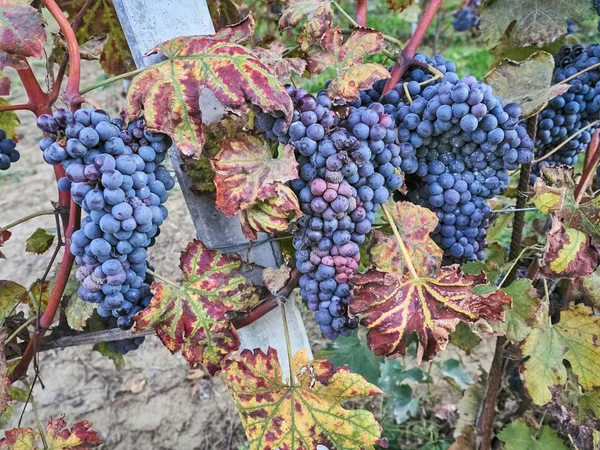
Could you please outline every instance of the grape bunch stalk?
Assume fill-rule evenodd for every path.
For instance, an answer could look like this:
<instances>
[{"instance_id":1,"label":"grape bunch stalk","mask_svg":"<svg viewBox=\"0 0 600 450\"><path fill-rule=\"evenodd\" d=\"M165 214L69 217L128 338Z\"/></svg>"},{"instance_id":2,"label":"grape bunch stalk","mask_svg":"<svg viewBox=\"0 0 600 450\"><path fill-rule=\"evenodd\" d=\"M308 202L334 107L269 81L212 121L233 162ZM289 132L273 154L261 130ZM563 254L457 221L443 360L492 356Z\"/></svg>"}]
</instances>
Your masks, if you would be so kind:
<instances>
[{"instance_id":1,"label":"grape bunch stalk","mask_svg":"<svg viewBox=\"0 0 600 450\"><path fill-rule=\"evenodd\" d=\"M13 139L7 138L6 132L0 128L0 170L3 171L8 170L11 166L12 163L17 162L20 158L20 154L16 147L16 143Z\"/></svg>"},{"instance_id":2,"label":"grape bunch stalk","mask_svg":"<svg viewBox=\"0 0 600 450\"><path fill-rule=\"evenodd\" d=\"M153 278L148 274L147 249L152 246L168 213L164 204L168 197L167 191L174 187L174 181L166 168L162 165L170 142L165 134L146 131L143 120L137 120L123 128L120 119L111 120L108 114L102 110L84 109L72 112L59 108L53 115L45 114L38 118L38 127L47 134L39 143L45 159L51 165L62 164L67 175L58 181L59 189L70 192L74 200L89 215L81 221L81 228L73 233L70 248L79 267L75 275L81 284L77 294L82 300L97 304L97 313L111 325L115 324L122 329L131 329L134 315L149 305L152 295L149 288ZM108 346L122 353L135 349L142 343L143 337L112 342Z\"/></svg>"}]
</instances>

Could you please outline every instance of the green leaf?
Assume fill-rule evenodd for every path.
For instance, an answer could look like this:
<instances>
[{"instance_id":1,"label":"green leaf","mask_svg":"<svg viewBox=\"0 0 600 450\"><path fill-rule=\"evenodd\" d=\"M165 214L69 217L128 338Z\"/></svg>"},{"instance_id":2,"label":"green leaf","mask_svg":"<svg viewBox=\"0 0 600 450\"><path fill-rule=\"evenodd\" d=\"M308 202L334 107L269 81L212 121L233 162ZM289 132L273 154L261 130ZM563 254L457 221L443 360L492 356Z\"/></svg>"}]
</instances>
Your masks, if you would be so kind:
<instances>
[{"instance_id":1,"label":"green leaf","mask_svg":"<svg viewBox=\"0 0 600 450\"><path fill-rule=\"evenodd\" d=\"M522 107L522 118L526 118L536 114L544 108L549 100L568 91L570 87L567 83L560 85L551 85L554 66L554 59L552 54L540 51L530 56L527 60L519 62L506 59L485 76L484 80L493 87L494 94L502 98L503 104L516 103Z\"/></svg>"},{"instance_id":2,"label":"green leaf","mask_svg":"<svg viewBox=\"0 0 600 450\"><path fill-rule=\"evenodd\" d=\"M465 323L461 322L456 326L455 331L449 335L450 343L463 350L468 355L470 355L472 350L480 344L482 339L476 334L472 330L470 326Z\"/></svg>"},{"instance_id":3,"label":"green leaf","mask_svg":"<svg viewBox=\"0 0 600 450\"><path fill-rule=\"evenodd\" d=\"M366 343L359 338L359 333L358 331L347 337L343 336L338 337L335 341L328 343L324 349L317 353L317 357L322 357L326 358L335 366L341 366L346 365L351 372L356 373L363 376L368 382L376 384L381 374L380 367L384 360L382 356L375 356L369 349Z\"/></svg>"},{"instance_id":4,"label":"green leaf","mask_svg":"<svg viewBox=\"0 0 600 450\"><path fill-rule=\"evenodd\" d=\"M20 123L20 121L17 115L14 111L4 111L0 113L0 129L2 129L6 132L7 136L14 139L17 135L17 129ZM4 98L0 98L0 107L4 106L8 106L10 104L8 100Z\"/></svg>"},{"instance_id":5,"label":"green leaf","mask_svg":"<svg viewBox=\"0 0 600 450\"><path fill-rule=\"evenodd\" d=\"M92 315L94 311L94 304L84 301L73 295L70 299L65 311L68 325L74 330L82 331L85 328L87 321Z\"/></svg>"},{"instance_id":6,"label":"green leaf","mask_svg":"<svg viewBox=\"0 0 600 450\"><path fill-rule=\"evenodd\" d=\"M504 306L506 312L504 321L490 324L494 330L505 334L508 339L515 343L525 340L535 327L539 326L544 316L545 311L536 289L533 286L531 280L527 279L519 279L502 289L512 300L512 306Z\"/></svg>"},{"instance_id":7,"label":"green leaf","mask_svg":"<svg viewBox=\"0 0 600 450\"><path fill-rule=\"evenodd\" d=\"M474 432L475 425L481 403L485 395L487 380L485 373L483 373L478 382L473 384L466 389L458 405L458 411L459 417L454 432L454 437L458 439L462 435L467 436Z\"/></svg>"},{"instance_id":8,"label":"green leaf","mask_svg":"<svg viewBox=\"0 0 600 450\"><path fill-rule=\"evenodd\" d=\"M407 8L412 5L414 0L387 0L388 7L393 11L401 12Z\"/></svg>"},{"instance_id":9,"label":"green leaf","mask_svg":"<svg viewBox=\"0 0 600 450\"><path fill-rule=\"evenodd\" d=\"M447 378L450 382L459 388L463 390L467 389L474 381L458 360L452 358L447 360L442 363L441 368L443 376Z\"/></svg>"},{"instance_id":10,"label":"green leaf","mask_svg":"<svg viewBox=\"0 0 600 450\"><path fill-rule=\"evenodd\" d=\"M400 424L417 415L419 405L421 396L414 396L410 386L402 383L403 380L410 379L421 382L426 381L422 379L428 376L418 369L415 371L405 371L399 359L387 360L382 366L381 364L381 376L377 384L384 392L386 397L386 407L395 418L396 423ZM417 374L418 370L422 374Z\"/></svg>"},{"instance_id":11,"label":"green leaf","mask_svg":"<svg viewBox=\"0 0 600 450\"><path fill-rule=\"evenodd\" d=\"M580 397L579 402L579 406L581 410L587 410L591 411L596 418L600 420L600 389L595 389L590 391L586 392Z\"/></svg>"},{"instance_id":12,"label":"green leaf","mask_svg":"<svg viewBox=\"0 0 600 450\"><path fill-rule=\"evenodd\" d=\"M501 42L512 46L521 47L550 43L566 32L565 19L570 18L577 22L590 18L595 17L592 2L588 0L488 0L483 2L479 8L480 22L480 28L485 41L493 46Z\"/></svg>"},{"instance_id":13,"label":"green leaf","mask_svg":"<svg viewBox=\"0 0 600 450\"><path fill-rule=\"evenodd\" d=\"M560 321L553 325L547 323L545 327L536 329L531 332L522 348L523 355L530 358L524 363L525 386L536 405L543 405L552 400L551 390L552 386L564 386L567 380L567 370L563 363L563 358L568 361L573 372L577 377L578 384L585 389L593 389L600 386L600 317L593 316L593 311L588 307L582 304L578 304L561 313Z\"/></svg>"},{"instance_id":14,"label":"green leaf","mask_svg":"<svg viewBox=\"0 0 600 450\"><path fill-rule=\"evenodd\" d=\"M47 251L51 247L54 240L55 236L54 234L50 234L48 230L42 228L38 228L26 241L26 251L30 253L41 254Z\"/></svg>"},{"instance_id":15,"label":"green leaf","mask_svg":"<svg viewBox=\"0 0 600 450\"><path fill-rule=\"evenodd\" d=\"M113 362L117 371L121 371L125 366L125 360L123 355L115 350L111 350L108 345L108 342L101 342L103 343L98 343L93 346L93 350L96 351Z\"/></svg>"},{"instance_id":16,"label":"green leaf","mask_svg":"<svg viewBox=\"0 0 600 450\"><path fill-rule=\"evenodd\" d=\"M0 280L0 324L4 321L7 316L14 310L15 306L22 302L27 293L27 289L15 282L7 280Z\"/></svg>"},{"instance_id":17,"label":"green leaf","mask_svg":"<svg viewBox=\"0 0 600 450\"><path fill-rule=\"evenodd\" d=\"M521 419L511 423L503 428L497 436L505 445L505 450L568 450L569 447L564 442L551 427L544 425L539 431L528 426L524 420Z\"/></svg>"}]
</instances>

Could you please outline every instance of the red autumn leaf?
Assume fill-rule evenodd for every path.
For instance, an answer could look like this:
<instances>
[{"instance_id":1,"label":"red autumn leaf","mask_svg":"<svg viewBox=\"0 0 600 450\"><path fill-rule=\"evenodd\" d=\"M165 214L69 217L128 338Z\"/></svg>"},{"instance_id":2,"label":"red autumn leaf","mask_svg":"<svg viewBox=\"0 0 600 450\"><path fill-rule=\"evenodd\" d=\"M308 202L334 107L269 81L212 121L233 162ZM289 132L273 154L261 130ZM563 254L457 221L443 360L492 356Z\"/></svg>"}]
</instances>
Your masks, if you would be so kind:
<instances>
[{"instance_id":1,"label":"red autumn leaf","mask_svg":"<svg viewBox=\"0 0 600 450\"><path fill-rule=\"evenodd\" d=\"M419 276L427 276L435 273L441 264L443 252L439 246L430 238L430 234L435 228L439 220L434 212L409 202L390 202L389 209L415 268ZM372 262L381 270L387 272L405 273L407 269L403 261L398 241L393 235L385 234L378 230L373 230L373 243L369 250Z\"/></svg>"},{"instance_id":2,"label":"red autumn leaf","mask_svg":"<svg viewBox=\"0 0 600 450\"><path fill-rule=\"evenodd\" d=\"M211 90L219 101L228 109L243 110L251 103L270 113L280 112L288 121L292 114L292 102L281 80L268 69L252 51L236 43L247 38L254 28L254 23L251 17L236 25L223 28L212 36L188 36L164 42L149 53L163 53L168 60L149 67L133 79L127 98L126 115L129 120L144 114L147 126L152 130L157 130L170 134L181 151L186 156L196 157L203 151L204 139L199 98L203 88Z\"/></svg>"},{"instance_id":3,"label":"red autumn leaf","mask_svg":"<svg viewBox=\"0 0 600 450\"><path fill-rule=\"evenodd\" d=\"M306 60L299 58L284 58L283 54L286 50L286 46L282 43L277 41L272 41L266 48L258 47L253 48L254 52L265 65L275 74L281 79L289 79L291 70L300 75L302 75L306 67Z\"/></svg>"},{"instance_id":4,"label":"red autumn leaf","mask_svg":"<svg viewBox=\"0 0 600 450\"><path fill-rule=\"evenodd\" d=\"M43 45L46 39L46 34L43 24L44 22L41 13L36 9L30 6L29 2L10 0L0 0L0 51L23 57L32 57L41 58L43 55Z\"/></svg>"},{"instance_id":5,"label":"red autumn leaf","mask_svg":"<svg viewBox=\"0 0 600 450\"><path fill-rule=\"evenodd\" d=\"M283 30L294 27L304 21L306 21L299 30L297 36L297 41L304 52L313 44L317 43L322 35L331 28L333 17L333 12L331 8L331 0L287 0L285 10L283 11L279 21L279 29Z\"/></svg>"},{"instance_id":6,"label":"red autumn leaf","mask_svg":"<svg viewBox=\"0 0 600 450\"><path fill-rule=\"evenodd\" d=\"M225 139L222 150L212 159L212 165L215 172L214 182L217 190L216 206L224 213L231 216L256 204L279 195L280 184L298 178L297 166L292 145L287 145L282 151L279 146L277 158L273 158L271 143L263 136L258 136L247 133L238 133L233 139Z\"/></svg>"},{"instance_id":7,"label":"red autumn leaf","mask_svg":"<svg viewBox=\"0 0 600 450\"><path fill-rule=\"evenodd\" d=\"M389 78L390 74L386 68L378 64L372 63L364 63L364 56L377 53L385 48L385 43L381 32L366 28L355 29L344 44L340 28L328 29L322 37L320 42L321 50L314 50L309 53L309 72L317 74L322 73L325 69L332 68L336 69L337 75L328 86L327 92L331 98L350 101L358 98L361 90L369 89L376 81Z\"/></svg>"},{"instance_id":8,"label":"red autumn leaf","mask_svg":"<svg viewBox=\"0 0 600 450\"><path fill-rule=\"evenodd\" d=\"M297 197L289 187L279 183L276 185L277 193L274 197L269 198L264 201L260 201L251 207L240 212L240 220L243 232L246 237L253 240L257 240L257 232L274 233L280 233L287 230L291 222L304 215L300 209Z\"/></svg>"},{"instance_id":9,"label":"red autumn leaf","mask_svg":"<svg viewBox=\"0 0 600 450\"><path fill-rule=\"evenodd\" d=\"M191 367L200 362L212 376L220 371L222 361L239 348L239 338L236 331L225 315L231 311L241 311L249 309L256 305L259 300L257 288L249 285L241 271L241 260L236 256L229 256L206 248L200 240L191 241L180 256L180 264L185 280L180 287L157 282L152 285L154 295L149 306L134 317L134 329L145 329L154 327L163 344L173 353L180 350Z\"/></svg>"},{"instance_id":10,"label":"red autumn leaf","mask_svg":"<svg viewBox=\"0 0 600 450\"><path fill-rule=\"evenodd\" d=\"M0 231L0 248L2 247L4 243L8 241L12 234L10 231L6 230L4 231ZM0 259L6 259L5 255L0 251Z\"/></svg>"},{"instance_id":11,"label":"red autumn leaf","mask_svg":"<svg viewBox=\"0 0 600 450\"><path fill-rule=\"evenodd\" d=\"M21 428L16 428L5 432L5 438L0 440L0 449L13 450L38 450L42 448L47 448L53 450L83 450L95 448L102 444L95 431L91 430L92 423L86 420L75 423L70 429L66 428L67 424L63 416L56 419L50 419L45 431L45 445L41 442L41 438L37 431L30 428L25 429Z\"/></svg>"},{"instance_id":12,"label":"red autumn leaf","mask_svg":"<svg viewBox=\"0 0 600 450\"><path fill-rule=\"evenodd\" d=\"M0 50L0 70L2 70L6 67L11 67L17 70L27 69L27 62L25 58L17 55L13 55Z\"/></svg>"},{"instance_id":13,"label":"red autumn leaf","mask_svg":"<svg viewBox=\"0 0 600 450\"><path fill-rule=\"evenodd\" d=\"M87 8L78 28L75 33L79 43L87 42L91 37L108 35L108 40L100 57L100 63L104 71L108 74L115 76L136 69L135 64L122 27L113 4L112 0L95 0ZM74 19L85 4L87 0L59 0L58 2L62 10L67 13L70 20Z\"/></svg>"},{"instance_id":14,"label":"red autumn leaf","mask_svg":"<svg viewBox=\"0 0 600 450\"><path fill-rule=\"evenodd\" d=\"M448 341L448 336L459 322L474 322L480 319L491 321L499 321L504 319L504 306L511 304L510 298L500 290L485 296L471 293L473 287L484 282L485 276L462 275L458 265L441 268L435 277L423 277L415 279L398 274L382 272L373 269L352 279L355 286L350 304L350 313L361 316L361 324L369 329L367 337L369 347L377 355L395 356L405 354L406 338L410 332L416 332L419 340L417 360L431 360L439 351L444 349Z\"/></svg>"},{"instance_id":15,"label":"red autumn leaf","mask_svg":"<svg viewBox=\"0 0 600 450\"><path fill-rule=\"evenodd\" d=\"M376 444L385 447L387 442L380 438L382 429L371 412L364 410L347 410L341 406L344 401L356 398L364 398L379 395L383 392L376 386L369 383L360 375L350 372L347 366L336 368L325 358L309 361L305 349L298 351L291 360L291 380L284 381L276 350L269 348L266 354L260 349L244 350L241 354L239 360L228 363L223 372L224 380L236 403L249 443L250 450L313 450L323 446L330 449L361 450L374 450Z\"/></svg>"}]
</instances>

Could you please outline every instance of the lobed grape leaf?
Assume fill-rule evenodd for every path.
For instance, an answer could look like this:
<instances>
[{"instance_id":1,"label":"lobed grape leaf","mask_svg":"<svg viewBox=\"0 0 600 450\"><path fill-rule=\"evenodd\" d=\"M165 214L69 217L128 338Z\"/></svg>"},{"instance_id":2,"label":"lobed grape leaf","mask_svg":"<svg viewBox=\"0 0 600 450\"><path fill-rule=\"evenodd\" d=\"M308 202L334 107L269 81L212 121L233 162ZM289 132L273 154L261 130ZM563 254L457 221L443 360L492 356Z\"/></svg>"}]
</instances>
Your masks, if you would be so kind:
<instances>
[{"instance_id":1,"label":"lobed grape leaf","mask_svg":"<svg viewBox=\"0 0 600 450\"><path fill-rule=\"evenodd\" d=\"M310 50L309 55L308 68L311 73L320 74L326 69L331 68L335 69L336 75L327 88L327 92L332 99L351 101L360 97L360 90L370 89L375 82L390 77L389 71L383 66L373 63L364 63L364 56L377 53L385 48L385 43L381 32L366 28L355 29L344 44L340 28L326 30L320 41L320 49Z\"/></svg>"},{"instance_id":2,"label":"lobed grape leaf","mask_svg":"<svg viewBox=\"0 0 600 450\"><path fill-rule=\"evenodd\" d=\"M288 265L283 265L278 268L268 267L264 269L262 275L263 281L265 285L271 294L276 295L289 281L292 269Z\"/></svg>"},{"instance_id":3,"label":"lobed grape leaf","mask_svg":"<svg viewBox=\"0 0 600 450\"><path fill-rule=\"evenodd\" d=\"M575 286L581 294L584 300L588 306L592 306L596 308L600 308L600 269L598 269L591 274L592 275L575 280Z\"/></svg>"},{"instance_id":4,"label":"lobed grape leaf","mask_svg":"<svg viewBox=\"0 0 600 450\"><path fill-rule=\"evenodd\" d=\"M459 348L464 351L467 356L471 354L472 350L476 348L481 342L482 338L473 332L470 326L463 322L459 322L456 327L454 331L449 335L449 343Z\"/></svg>"},{"instance_id":5,"label":"lobed grape leaf","mask_svg":"<svg viewBox=\"0 0 600 450\"><path fill-rule=\"evenodd\" d=\"M226 385L234 399L248 438L250 450L313 450L320 444L328 448L374 450L376 444L381 444L380 436L382 429L371 412L364 410L349 411L341 407L341 403L349 399L370 397L383 393L377 387L367 382L359 375L351 373L347 367L336 368L326 359L308 360L306 350L299 350L291 361L292 380L282 381L283 373L277 357L277 351L269 347L266 355L261 349L245 350L241 353L240 360L229 362L223 372Z\"/></svg>"},{"instance_id":6,"label":"lobed grape leaf","mask_svg":"<svg viewBox=\"0 0 600 450\"><path fill-rule=\"evenodd\" d=\"M533 330L526 340L522 350L524 356L529 358L524 364L525 387L536 405L544 405L552 400L551 389L555 386L564 386L567 380L567 371L562 360L567 360L573 373L577 376L577 382L585 389L592 389L600 386L600 318L593 315L593 311L588 307L582 304L578 304L561 313L560 321L552 326L548 321L543 327Z\"/></svg>"},{"instance_id":7,"label":"lobed grape leaf","mask_svg":"<svg viewBox=\"0 0 600 450\"><path fill-rule=\"evenodd\" d=\"M393 11L401 12L407 8L412 5L414 0L387 0L388 7Z\"/></svg>"},{"instance_id":8,"label":"lobed grape leaf","mask_svg":"<svg viewBox=\"0 0 600 450\"><path fill-rule=\"evenodd\" d=\"M211 161L215 175L214 181L217 193L216 202L217 208L229 216L233 215L254 205L258 202L273 198L280 195L282 183L298 178L297 164L295 159L293 146L287 145L283 148L277 147L277 157L273 157L270 141L263 136L253 135L249 133L238 133L234 138L225 140L222 149ZM294 206L289 199L290 195L286 195L287 201L281 206L288 207ZM299 209L296 199L295 209ZM292 192L290 196L295 197Z\"/></svg>"},{"instance_id":9,"label":"lobed grape leaf","mask_svg":"<svg viewBox=\"0 0 600 450\"><path fill-rule=\"evenodd\" d=\"M254 47L253 51L271 72L275 74L282 80L290 78L291 70L300 75L304 73L306 66L306 60L299 58L285 58L283 55L286 50L286 46L282 43L277 41L273 41L266 46L266 48L258 47Z\"/></svg>"},{"instance_id":10,"label":"lobed grape leaf","mask_svg":"<svg viewBox=\"0 0 600 450\"><path fill-rule=\"evenodd\" d=\"M505 450L568 450L569 447L564 442L550 426L544 425L539 429L529 427L523 419L520 419L507 425L499 432L498 437L505 445Z\"/></svg>"},{"instance_id":11,"label":"lobed grape leaf","mask_svg":"<svg viewBox=\"0 0 600 450\"><path fill-rule=\"evenodd\" d=\"M496 322L491 324L493 330L502 333L511 341L515 343L520 342L527 338L534 328L539 327L546 312L544 305L538 295L537 291L533 286L531 280L525 278L516 280L501 290L505 293L512 299L512 305L505 307L505 317L503 322Z\"/></svg>"},{"instance_id":12,"label":"lobed grape leaf","mask_svg":"<svg viewBox=\"0 0 600 450\"><path fill-rule=\"evenodd\" d=\"M480 22L480 28L485 41L492 46L501 41L512 46L521 47L550 43L566 32L565 22L568 17L577 22L596 16L591 1L583 0L515 0L508 2L501 0L484 0L479 8Z\"/></svg>"},{"instance_id":13,"label":"lobed grape leaf","mask_svg":"<svg viewBox=\"0 0 600 450\"><path fill-rule=\"evenodd\" d=\"M600 388L598 388L593 390L586 392L579 398L579 405L580 409L584 411L587 410L591 411L596 418L600 419Z\"/></svg>"},{"instance_id":14,"label":"lobed grape leaf","mask_svg":"<svg viewBox=\"0 0 600 450\"><path fill-rule=\"evenodd\" d=\"M573 35L566 35L568 36L563 36L550 43L541 46L535 45L525 47L515 46L502 42L490 49L490 53L495 57L490 66L492 69L506 59L509 59L515 61L524 61L532 55L540 51L543 51L552 54L557 54L562 46L567 44L574 45L578 43L578 41Z\"/></svg>"},{"instance_id":15,"label":"lobed grape leaf","mask_svg":"<svg viewBox=\"0 0 600 450\"><path fill-rule=\"evenodd\" d=\"M455 386L462 390L466 390L470 385L474 384L474 381L470 375L463 366L459 360L452 358L446 360L442 363L440 368L445 379Z\"/></svg>"},{"instance_id":16,"label":"lobed grape leaf","mask_svg":"<svg viewBox=\"0 0 600 450\"><path fill-rule=\"evenodd\" d=\"M47 251L51 246L55 238L54 234L50 234L47 229L39 228L26 240L26 251L30 253L41 254Z\"/></svg>"},{"instance_id":17,"label":"lobed grape leaf","mask_svg":"<svg viewBox=\"0 0 600 450\"><path fill-rule=\"evenodd\" d=\"M326 347L317 353L318 358L326 358L335 366L347 366L352 373L356 373L364 377L367 382L379 385L378 381L381 374L381 368L384 358L380 356L375 356L369 349L365 342L360 329L349 336L339 336L335 341L327 343Z\"/></svg>"},{"instance_id":18,"label":"lobed grape leaf","mask_svg":"<svg viewBox=\"0 0 600 450\"><path fill-rule=\"evenodd\" d=\"M41 280L37 280L30 285L29 289L20 299L21 303L25 303L28 304L32 311L38 311L36 310L44 311L49 301L50 296L51 292L51 283L47 281L41 282Z\"/></svg>"},{"instance_id":19,"label":"lobed grape leaf","mask_svg":"<svg viewBox=\"0 0 600 450\"><path fill-rule=\"evenodd\" d=\"M44 434L44 443L40 443L41 437L36 431L30 428L16 428L5 432L6 437L0 440L0 449L13 450L37 450L41 448L47 448L50 450L84 450L98 447L102 444L95 431L91 430L92 423L88 421L84 421L76 422L70 429L66 428L67 424L63 416L56 419L50 418Z\"/></svg>"},{"instance_id":20,"label":"lobed grape leaf","mask_svg":"<svg viewBox=\"0 0 600 450\"><path fill-rule=\"evenodd\" d=\"M83 331L89 318L91 317L94 311L94 306L92 303L83 301L74 295L70 298L65 311L65 315L70 328L77 331Z\"/></svg>"},{"instance_id":21,"label":"lobed grape leaf","mask_svg":"<svg viewBox=\"0 0 600 450\"><path fill-rule=\"evenodd\" d=\"M207 0L207 4L209 9L210 14L215 30L218 30L225 26L234 24L240 21L241 17L238 11L239 7L234 0Z\"/></svg>"},{"instance_id":22,"label":"lobed grape leaf","mask_svg":"<svg viewBox=\"0 0 600 450\"><path fill-rule=\"evenodd\" d=\"M500 96L504 104L517 103L522 107L522 119L535 115L544 108L549 100L570 90L568 84L551 85L554 66L554 58L552 54L539 50L524 61L519 62L505 59L484 77L484 81L492 86L495 95Z\"/></svg>"},{"instance_id":23,"label":"lobed grape leaf","mask_svg":"<svg viewBox=\"0 0 600 450\"><path fill-rule=\"evenodd\" d=\"M369 329L367 337L370 348L377 355L395 356L406 354L406 340L409 332L417 332L419 343L417 357L418 364L424 359L428 361L447 345L449 333L453 332L458 322L474 322L480 319L491 321L498 321L504 318L504 305L510 305L510 298L500 290L486 295L475 295L472 291L473 286L484 282L485 276L462 275L458 265L441 268L435 276L412 279L405 275L382 272L372 269L365 273L355 276L353 280L355 287L349 307L351 314L361 316L361 324Z\"/></svg>"},{"instance_id":24,"label":"lobed grape leaf","mask_svg":"<svg viewBox=\"0 0 600 450\"><path fill-rule=\"evenodd\" d=\"M282 13L279 22L279 29L282 31L286 29L294 27L304 21L306 21L301 27L297 34L297 41L300 46L301 50L306 51L313 44L318 43L320 38L331 28L333 17L333 11L331 7L331 0L286 0L286 7Z\"/></svg>"},{"instance_id":25,"label":"lobed grape leaf","mask_svg":"<svg viewBox=\"0 0 600 450\"><path fill-rule=\"evenodd\" d=\"M8 96L10 93L11 80L2 72L0 70L0 96Z\"/></svg>"},{"instance_id":26,"label":"lobed grape leaf","mask_svg":"<svg viewBox=\"0 0 600 450\"><path fill-rule=\"evenodd\" d=\"M288 121L292 117L292 101L280 79L269 71L256 55L238 43L252 36L254 28L254 20L250 16L237 25L223 28L211 36L187 36L164 42L152 50L150 54L163 53L168 59L149 67L134 78L127 97L126 118L130 120L144 114L148 129L169 133L184 156L197 157L202 151L204 140L199 96L204 88L211 90L219 101L227 108L244 109L249 101L269 113L281 112Z\"/></svg>"},{"instance_id":27,"label":"lobed grape leaf","mask_svg":"<svg viewBox=\"0 0 600 450\"><path fill-rule=\"evenodd\" d=\"M392 216L417 272L421 276L427 276L435 273L440 266L443 253L442 249L430 238L430 234L438 224L439 219L434 212L409 202L393 202L389 201L387 206ZM369 250L371 262L382 271L404 273L408 270L404 263L398 242L393 235L385 234L378 230L373 230L373 243Z\"/></svg>"},{"instance_id":28,"label":"lobed grape leaf","mask_svg":"<svg viewBox=\"0 0 600 450\"><path fill-rule=\"evenodd\" d=\"M0 247L1 249L5 242L9 240L12 234L10 231L6 230L2 231L0 231ZM6 259L5 255L0 251L0 259ZM1 103L1 99L0 99L0 105Z\"/></svg>"},{"instance_id":29,"label":"lobed grape leaf","mask_svg":"<svg viewBox=\"0 0 600 450\"><path fill-rule=\"evenodd\" d=\"M568 278L578 278L587 276L593 273L599 265L599 256L597 252L590 244L590 239L585 233L574 228L567 228L557 219L553 220L551 229L548 235L547 243L540 267L540 273L546 277L551 279Z\"/></svg>"},{"instance_id":30,"label":"lobed grape leaf","mask_svg":"<svg viewBox=\"0 0 600 450\"><path fill-rule=\"evenodd\" d=\"M20 123L20 121L17 115L14 111L4 111L0 113L0 128L6 132L7 136L14 139L17 135L17 129ZM2 243L7 241L10 236L10 231L2 231L0 234L0 247ZM4 98L0 98L0 106L8 106L10 103ZM4 257L0 253L0 257Z\"/></svg>"},{"instance_id":31,"label":"lobed grape leaf","mask_svg":"<svg viewBox=\"0 0 600 450\"><path fill-rule=\"evenodd\" d=\"M18 305L27 294L27 291L24 287L17 283L9 280L0 280L0 323L2 323L14 309L16 305Z\"/></svg>"},{"instance_id":32,"label":"lobed grape leaf","mask_svg":"<svg viewBox=\"0 0 600 450\"><path fill-rule=\"evenodd\" d=\"M43 55L43 45L46 40L46 34L42 14L35 8L29 5L29 2L22 0L0 0L0 51L21 57L34 57L40 59Z\"/></svg>"},{"instance_id":33,"label":"lobed grape leaf","mask_svg":"<svg viewBox=\"0 0 600 450\"><path fill-rule=\"evenodd\" d=\"M461 265L462 272L469 275L478 275L484 272L490 284L495 285L500 277L504 274L507 255L506 250L501 245L496 242L494 242L485 249L485 255L484 260L480 260L470 261Z\"/></svg>"},{"instance_id":34,"label":"lobed grape leaf","mask_svg":"<svg viewBox=\"0 0 600 450\"><path fill-rule=\"evenodd\" d=\"M108 41L105 46L100 57L100 64L106 73L114 76L137 69L127 41L114 7L112 0L95 0L88 5L75 35L80 43L86 42L95 36L108 36ZM68 14L69 19L73 20L85 4L87 0L58 0L61 9Z\"/></svg>"},{"instance_id":35,"label":"lobed grape leaf","mask_svg":"<svg viewBox=\"0 0 600 450\"><path fill-rule=\"evenodd\" d=\"M180 287L157 282L152 285L154 295L149 306L134 317L134 330L145 329L154 327L163 344L173 353L181 350L184 357L192 367L196 363L202 364L210 374L214 375L221 370L221 362L239 348L239 336L225 315L230 311L240 311L250 309L259 302L258 288L249 285L241 272L241 260L236 256L224 255L218 251L208 250L200 240L191 241L180 256L180 264L185 280Z\"/></svg>"},{"instance_id":36,"label":"lobed grape leaf","mask_svg":"<svg viewBox=\"0 0 600 450\"><path fill-rule=\"evenodd\" d=\"M275 187L278 194L263 201L260 201L251 207L240 212L240 220L243 232L246 237L253 240L257 239L257 232L276 233L280 233L287 230L290 223L303 215L302 211L300 210L297 197L290 188L282 184L277 183Z\"/></svg>"}]
</instances>

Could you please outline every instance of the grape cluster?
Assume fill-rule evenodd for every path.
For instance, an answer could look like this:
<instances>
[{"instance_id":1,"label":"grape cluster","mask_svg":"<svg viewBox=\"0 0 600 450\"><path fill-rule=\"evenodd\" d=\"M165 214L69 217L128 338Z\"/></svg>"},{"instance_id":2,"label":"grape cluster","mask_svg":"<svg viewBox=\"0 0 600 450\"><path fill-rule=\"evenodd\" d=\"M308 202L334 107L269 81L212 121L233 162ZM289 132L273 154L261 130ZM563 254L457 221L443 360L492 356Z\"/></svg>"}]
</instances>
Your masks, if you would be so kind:
<instances>
[{"instance_id":1,"label":"grape cluster","mask_svg":"<svg viewBox=\"0 0 600 450\"><path fill-rule=\"evenodd\" d=\"M4 171L9 169L12 163L17 162L20 158L20 154L18 150L16 150L16 144L13 139L7 138L6 134L4 130L0 129L0 170Z\"/></svg>"},{"instance_id":2,"label":"grape cluster","mask_svg":"<svg viewBox=\"0 0 600 450\"><path fill-rule=\"evenodd\" d=\"M560 149L546 158L540 164L553 166L563 164L572 165L576 162L578 154L584 151L591 139L591 135L598 126L591 127L584 131L579 131L600 117L600 67L589 70L583 73L580 72L600 62L600 44L592 44L587 47L579 45L564 45L555 56L555 67L553 75L553 83L559 83L574 75L579 74L567 83L571 86L567 92L552 99L547 106L539 115L536 141L537 157L544 156L557 146L571 137L575 136Z\"/></svg>"},{"instance_id":3,"label":"grape cluster","mask_svg":"<svg viewBox=\"0 0 600 450\"><path fill-rule=\"evenodd\" d=\"M502 105L501 99L493 95L491 87L469 76L461 81L455 73L448 71L440 82L423 86L413 80L405 84L411 100L405 97L398 105L395 114L400 144L400 154L403 160L401 168L407 175L408 198L415 203L427 207L436 213L440 221L431 237L445 252L446 257L451 261L460 261L483 257L483 250L487 244L485 240L486 229L491 211L485 200L504 192L509 181L508 171L516 169L519 164L531 162L533 143L522 126L517 126L521 108L515 104ZM404 92L404 87L398 91Z\"/></svg>"},{"instance_id":4,"label":"grape cluster","mask_svg":"<svg viewBox=\"0 0 600 450\"><path fill-rule=\"evenodd\" d=\"M60 108L52 115L46 114L38 117L38 127L48 135L40 143L46 162L55 165L61 163L67 175L58 181L59 189L70 192L74 200L89 215L82 220L81 229L74 232L70 248L79 267L75 276L81 283L78 294L82 300L98 304L97 313L108 321L112 318L121 329L129 329L133 323L133 316L148 305L152 297L150 290L151 277L148 273L147 248L152 246L168 213L164 205L174 181L167 169L160 164L164 161L169 144L166 135L147 131L142 120L135 121L123 130L119 119L111 121L109 115L101 110L79 110L74 113ZM126 351L139 347L140 337L112 344L116 348Z\"/></svg>"},{"instance_id":5,"label":"grape cluster","mask_svg":"<svg viewBox=\"0 0 600 450\"><path fill-rule=\"evenodd\" d=\"M467 4L455 14L454 18L452 22L453 27L456 32L462 32L471 30L479 27L479 19L478 8L482 0L469 0Z\"/></svg>"}]
</instances>

